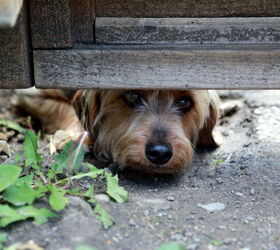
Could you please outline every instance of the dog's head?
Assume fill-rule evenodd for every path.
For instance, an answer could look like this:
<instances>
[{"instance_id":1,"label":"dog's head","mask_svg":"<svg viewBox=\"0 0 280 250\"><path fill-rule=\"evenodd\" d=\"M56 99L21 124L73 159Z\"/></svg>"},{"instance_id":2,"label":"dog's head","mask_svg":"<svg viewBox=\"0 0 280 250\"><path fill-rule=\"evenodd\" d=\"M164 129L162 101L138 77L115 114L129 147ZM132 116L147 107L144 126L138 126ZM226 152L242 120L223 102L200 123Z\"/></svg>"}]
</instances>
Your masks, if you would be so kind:
<instances>
[{"instance_id":1,"label":"dog's head","mask_svg":"<svg viewBox=\"0 0 280 250\"><path fill-rule=\"evenodd\" d=\"M85 128L93 138L94 144L94 152L96 157L105 156L112 159L121 169L125 167L130 167L150 172L165 173L176 173L181 171L192 162L193 154L193 147L198 143L211 145L216 144L211 133L216 123L218 115L217 106L217 98L214 93L206 90L184 91L152 90L133 90L129 91L119 90L86 90L84 91L78 91L74 97L73 102L74 107L79 118Z\"/></svg>"}]
</instances>

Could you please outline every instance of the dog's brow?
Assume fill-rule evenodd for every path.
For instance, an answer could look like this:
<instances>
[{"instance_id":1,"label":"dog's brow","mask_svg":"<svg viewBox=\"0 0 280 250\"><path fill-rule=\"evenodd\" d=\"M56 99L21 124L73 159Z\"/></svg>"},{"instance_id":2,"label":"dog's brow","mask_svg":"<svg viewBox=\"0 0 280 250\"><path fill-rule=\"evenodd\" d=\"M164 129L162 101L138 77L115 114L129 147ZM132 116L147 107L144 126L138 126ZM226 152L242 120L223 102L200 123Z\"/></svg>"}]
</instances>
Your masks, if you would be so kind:
<instances>
[{"instance_id":1,"label":"dog's brow","mask_svg":"<svg viewBox=\"0 0 280 250\"><path fill-rule=\"evenodd\" d=\"M157 90L158 91L154 91L154 92L150 97L148 101L148 108L153 112L158 114L167 113L171 110L173 99L171 95L169 95L167 91Z\"/></svg>"}]
</instances>

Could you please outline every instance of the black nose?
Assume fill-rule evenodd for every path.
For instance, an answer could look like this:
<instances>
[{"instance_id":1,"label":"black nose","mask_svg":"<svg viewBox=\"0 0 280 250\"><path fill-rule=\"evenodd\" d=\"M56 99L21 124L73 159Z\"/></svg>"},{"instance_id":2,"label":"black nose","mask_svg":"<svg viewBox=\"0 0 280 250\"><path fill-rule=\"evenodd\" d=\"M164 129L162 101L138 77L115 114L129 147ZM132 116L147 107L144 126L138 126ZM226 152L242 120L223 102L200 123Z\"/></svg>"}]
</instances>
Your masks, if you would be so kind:
<instances>
[{"instance_id":1,"label":"black nose","mask_svg":"<svg viewBox=\"0 0 280 250\"><path fill-rule=\"evenodd\" d=\"M160 143L148 143L146 146L145 152L146 156L149 160L149 161L153 163L153 164L160 165L167 163L172 157L173 153L171 145Z\"/></svg>"}]
</instances>

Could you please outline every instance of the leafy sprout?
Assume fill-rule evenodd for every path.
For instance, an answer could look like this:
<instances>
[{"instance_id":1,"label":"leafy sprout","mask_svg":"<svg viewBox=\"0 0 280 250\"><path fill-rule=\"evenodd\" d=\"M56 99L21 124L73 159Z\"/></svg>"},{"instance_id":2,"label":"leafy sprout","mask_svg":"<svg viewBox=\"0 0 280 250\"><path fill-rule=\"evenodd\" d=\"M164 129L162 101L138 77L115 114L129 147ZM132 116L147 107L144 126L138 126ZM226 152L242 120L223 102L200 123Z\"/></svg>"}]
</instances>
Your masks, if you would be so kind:
<instances>
[{"instance_id":1,"label":"leafy sprout","mask_svg":"<svg viewBox=\"0 0 280 250\"><path fill-rule=\"evenodd\" d=\"M4 227L12 223L28 219L34 219L36 224L40 224L44 223L50 218L59 216L55 213L61 211L67 206L69 201L68 196L73 195L84 198L92 207L94 212L104 228L107 229L112 226L114 222L112 217L94 197L94 186L92 185L88 190L82 191L73 186L73 181L88 177L86 178L105 180L107 188L107 193L115 202L122 203L128 200L128 193L124 188L119 186L119 179L103 169L99 169L90 164L87 164L88 170L85 172L79 172L79 168L83 161L85 153L82 146L83 141L73 142L69 142L55 158L55 162L48 168L43 167L43 159L42 155L38 153L38 137L30 130L26 130L23 152L26 161L20 161L20 154L15 155L15 164L0 164L0 227ZM36 208L36 202L43 197L47 198L50 209L46 207L40 208ZM4 235L0 234L0 247L4 240Z\"/></svg>"}]
</instances>

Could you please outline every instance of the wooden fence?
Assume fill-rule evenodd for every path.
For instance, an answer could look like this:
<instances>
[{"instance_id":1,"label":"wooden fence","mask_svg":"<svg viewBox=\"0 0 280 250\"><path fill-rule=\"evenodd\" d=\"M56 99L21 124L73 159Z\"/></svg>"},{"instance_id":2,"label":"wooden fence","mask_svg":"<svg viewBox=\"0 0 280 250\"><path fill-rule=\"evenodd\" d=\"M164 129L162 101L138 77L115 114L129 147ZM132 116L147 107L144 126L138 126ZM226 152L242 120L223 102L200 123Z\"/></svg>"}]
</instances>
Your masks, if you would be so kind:
<instances>
[{"instance_id":1,"label":"wooden fence","mask_svg":"<svg viewBox=\"0 0 280 250\"><path fill-rule=\"evenodd\" d=\"M130 88L184 89L188 88L227 89L280 89L280 0L274 0L132 0L25 0L15 28L0 28L0 88L26 88L34 85L41 88ZM0 17L1 15L1 3L8 0L0 0Z\"/></svg>"}]
</instances>

